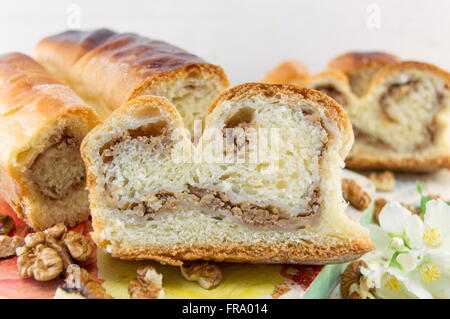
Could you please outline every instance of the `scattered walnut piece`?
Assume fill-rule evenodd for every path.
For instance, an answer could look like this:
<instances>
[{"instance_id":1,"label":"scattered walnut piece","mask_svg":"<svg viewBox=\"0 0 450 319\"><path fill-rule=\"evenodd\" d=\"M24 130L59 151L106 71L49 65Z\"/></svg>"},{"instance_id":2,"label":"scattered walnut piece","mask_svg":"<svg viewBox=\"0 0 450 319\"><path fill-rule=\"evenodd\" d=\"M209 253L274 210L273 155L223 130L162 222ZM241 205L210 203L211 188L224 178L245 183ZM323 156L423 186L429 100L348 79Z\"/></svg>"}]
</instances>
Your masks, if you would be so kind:
<instances>
[{"instance_id":1,"label":"scattered walnut piece","mask_svg":"<svg viewBox=\"0 0 450 319\"><path fill-rule=\"evenodd\" d=\"M0 214L0 235L7 235L15 228L15 224L14 221L11 216L7 215Z\"/></svg>"},{"instance_id":2,"label":"scattered walnut piece","mask_svg":"<svg viewBox=\"0 0 450 319\"><path fill-rule=\"evenodd\" d=\"M24 240L25 245L15 250L19 257L18 262L19 270L22 277L33 277L37 280L45 281L55 278L65 271L74 261L83 262L89 259L94 251L89 239L78 233L71 231L67 232L67 228L62 224L58 224L46 230L28 234ZM48 257L48 261L43 259Z\"/></svg>"},{"instance_id":3,"label":"scattered walnut piece","mask_svg":"<svg viewBox=\"0 0 450 319\"><path fill-rule=\"evenodd\" d=\"M180 267L181 273L184 278L189 281L196 281L202 288L207 289L211 289L217 287L223 279L223 275L221 269L217 265L211 264L207 262L198 262L186 267L184 265Z\"/></svg>"},{"instance_id":4,"label":"scattered walnut piece","mask_svg":"<svg viewBox=\"0 0 450 319\"><path fill-rule=\"evenodd\" d=\"M369 282L367 278L361 274L361 267L367 268L367 264L363 261L355 261L348 265L344 272L341 275L340 284L341 294L344 299L375 299L374 294L374 289L373 285Z\"/></svg>"},{"instance_id":5,"label":"scattered walnut piece","mask_svg":"<svg viewBox=\"0 0 450 319\"><path fill-rule=\"evenodd\" d=\"M349 201L352 206L361 211L367 209L370 204L371 200L370 196L355 180L351 179L342 179L342 184L343 196L346 201Z\"/></svg>"},{"instance_id":6,"label":"scattered walnut piece","mask_svg":"<svg viewBox=\"0 0 450 319\"><path fill-rule=\"evenodd\" d=\"M432 194L428 194L427 197L433 199L440 199L445 201L442 197L441 195Z\"/></svg>"},{"instance_id":7,"label":"scattered walnut piece","mask_svg":"<svg viewBox=\"0 0 450 319\"><path fill-rule=\"evenodd\" d=\"M292 286L288 283L281 283L276 285L271 295L273 297L271 298L277 299L291 290Z\"/></svg>"},{"instance_id":8,"label":"scattered walnut piece","mask_svg":"<svg viewBox=\"0 0 450 319\"><path fill-rule=\"evenodd\" d=\"M87 260L92 256L93 250L90 240L81 234L73 231L68 231L64 236L63 241L69 251L72 258L79 262L83 262Z\"/></svg>"},{"instance_id":9,"label":"scattered walnut piece","mask_svg":"<svg viewBox=\"0 0 450 319\"><path fill-rule=\"evenodd\" d=\"M379 224L379 216L381 212L384 207L388 202L383 198L377 198L375 201L375 205L372 218L374 223ZM419 215L421 214L421 210L420 209L408 204L402 203L400 204L407 209L413 214Z\"/></svg>"},{"instance_id":10,"label":"scattered walnut piece","mask_svg":"<svg viewBox=\"0 0 450 319\"><path fill-rule=\"evenodd\" d=\"M63 236L67 231L67 227L64 224L60 223L59 223L50 228L46 229L44 232L44 234L49 236L55 239L56 240L61 240Z\"/></svg>"},{"instance_id":11,"label":"scattered walnut piece","mask_svg":"<svg viewBox=\"0 0 450 319\"><path fill-rule=\"evenodd\" d=\"M378 191L382 191L387 192L391 191L395 186L395 178L394 174L390 171L384 171L382 172L372 172L369 174L369 178L373 183Z\"/></svg>"},{"instance_id":12,"label":"scattered walnut piece","mask_svg":"<svg viewBox=\"0 0 450 319\"><path fill-rule=\"evenodd\" d=\"M164 299L165 295L162 285L162 275L157 272L152 266L145 266L147 267L142 267L137 270L137 277L129 283L128 291L131 298L136 299Z\"/></svg>"},{"instance_id":13,"label":"scattered walnut piece","mask_svg":"<svg viewBox=\"0 0 450 319\"><path fill-rule=\"evenodd\" d=\"M54 298L61 299L112 299L112 296L108 294L99 282L95 280L89 272L75 264L72 264L67 267L65 283L62 286L58 287L57 293L56 293Z\"/></svg>"},{"instance_id":14,"label":"scattered walnut piece","mask_svg":"<svg viewBox=\"0 0 450 319\"><path fill-rule=\"evenodd\" d=\"M37 246L30 248L25 246L25 247L20 254L17 262L19 267L21 277L34 277L35 280L42 281L46 281L51 280L60 275L63 270L63 262L57 251L42 244L37 244Z\"/></svg>"},{"instance_id":15,"label":"scattered walnut piece","mask_svg":"<svg viewBox=\"0 0 450 319\"><path fill-rule=\"evenodd\" d=\"M379 224L379 217L380 213L383 208L387 203L387 202L388 201L383 198L377 198L375 201L374 209L372 218L375 223Z\"/></svg>"},{"instance_id":16,"label":"scattered walnut piece","mask_svg":"<svg viewBox=\"0 0 450 319\"><path fill-rule=\"evenodd\" d=\"M0 235L0 258L7 258L16 255L16 249L24 244L24 241L22 237L18 236L14 236L12 237L4 235Z\"/></svg>"}]
</instances>

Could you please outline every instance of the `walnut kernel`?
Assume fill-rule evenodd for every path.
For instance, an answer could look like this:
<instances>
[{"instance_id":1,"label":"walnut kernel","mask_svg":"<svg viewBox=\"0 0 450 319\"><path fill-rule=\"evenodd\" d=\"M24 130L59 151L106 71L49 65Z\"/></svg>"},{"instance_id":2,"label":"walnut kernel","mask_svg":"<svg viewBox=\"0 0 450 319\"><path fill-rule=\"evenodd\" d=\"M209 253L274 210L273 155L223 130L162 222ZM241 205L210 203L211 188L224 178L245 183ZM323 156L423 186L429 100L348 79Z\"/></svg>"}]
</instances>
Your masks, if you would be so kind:
<instances>
[{"instance_id":1,"label":"walnut kernel","mask_svg":"<svg viewBox=\"0 0 450 319\"><path fill-rule=\"evenodd\" d=\"M367 278L362 275L360 269L362 267L366 268L367 264L363 261L355 261L348 265L344 272L341 274L341 278L340 283L341 294L344 299L373 299L375 298L373 294L374 290L373 285L369 282Z\"/></svg>"},{"instance_id":2,"label":"walnut kernel","mask_svg":"<svg viewBox=\"0 0 450 319\"><path fill-rule=\"evenodd\" d=\"M99 282L95 280L89 272L75 264L71 264L68 268L67 266L66 274L65 283L58 288L58 295L55 294L55 298L64 299L68 298L77 299L112 299L111 294L110 296Z\"/></svg>"},{"instance_id":3,"label":"walnut kernel","mask_svg":"<svg viewBox=\"0 0 450 319\"><path fill-rule=\"evenodd\" d=\"M42 244L38 244L36 247L30 248L27 247L19 257L17 262L19 267L21 277L33 277L39 281L46 281L51 280L60 275L63 270L63 262L57 251Z\"/></svg>"},{"instance_id":4,"label":"walnut kernel","mask_svg":"<svg viewBox=\"0 0 450 319\"><path fill-rule=\"evenodd\" d=\"M202 288L207 289L211 289L218 286L223 279L223 275L221 269L216 265L211 264L207 262L198 262L200 263L195 263L187 267L183 266L180 268L182 276L189 281L196 281Z\"/></svg>"},{"instance_id":5,"label":"walnut kernel","mask_svg":"<svg viewBox=\"0 0 450 319\"><path fill-rule=\"evenodd\" d=\"M83 262L87 260L91 257L93 252L93 248L88 238L79 233L72 231L68 231L64 236L63 241L69 251L71 256L78 262Z\"/></svg>"},{"instance_id":6,"label":"walnut kernel","mask_svg":"<svg viewBox=\"0 0 450 319\"><path fill-rule=\"evenodd\" d=\"M67 228L62 224L58 224L46 230L29 234L24 238L25 246L17 248L16 252L19 257L18 264L20 273L22 277L33 277L37 280L49 280L54 278L65 271L74 261L83 262L89 259L93 252L93 248L89 240L81 234L71 231L67 232Z\"/></svg>"},{"instance_id":7,"label":"walnut kernel","mask_svg":"<svg viewBox=\"0 0 450 319\"><path fill-rule=\"evenodd\" d=\"M14 221L11 216L7 215L0 214L0 235L7 235L15 228L15 224Z\"/></svg>"},{"instance_id":8,"label":"walnut kernel","mask_svg":"<svg viewBox=\"0 0 450 319\"><path fill-rule=\"evenodd\" d=\"M371 199L370 195L353 179L342 179L342 184L343 196L346 201L350 202L350 204L358 210L362 211L368 208L369 204L370 206Z\"/></svg>"},{"instance_id":9,"label":"walnut kernel","mask_svg":"<svg viewBox=\"0 0 450 319\"><path fill-rule=\"evenodd\" d=\"M4 235L0 235L0 258L7 258L16 255L16 249L24 244L24 241L22 237L18 236L14 236L12 237Z\"/></svg>"},{"instance_id":10,"label":"walnut kernel","mask_svg":"<svg viewBox=\"0 0 450 319\"><path fill-rule=\"evenodd\" d=\"M137 275L136 279L132 280L129 285L128 290L131 298L136 299L164 299L165 295L162 285L162 275L157 272L154 268L150 266L145 266L147 267L142 267L137 270Z\"/></svg>"}]
</instances>

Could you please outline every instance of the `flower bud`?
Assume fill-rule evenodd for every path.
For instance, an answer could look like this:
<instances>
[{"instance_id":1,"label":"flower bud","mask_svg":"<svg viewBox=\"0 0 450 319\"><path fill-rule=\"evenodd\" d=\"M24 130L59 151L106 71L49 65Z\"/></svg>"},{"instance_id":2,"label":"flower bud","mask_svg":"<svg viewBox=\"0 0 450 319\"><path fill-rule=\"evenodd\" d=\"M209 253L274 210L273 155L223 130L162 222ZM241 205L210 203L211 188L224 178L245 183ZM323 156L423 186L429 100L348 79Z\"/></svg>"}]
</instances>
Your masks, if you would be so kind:
<instances>
[{"instance_id":1,"label":"flower bud","mask_svg":"<svg viewBox=\"0 0 450 319\"><path fill-rule=\"evenodd\" d=\"M390 243L390 247L394 250L398 251L402 250L405 246L404 247L404 243L403 239L402 239L398 237L394 237L391 241Z\"/></svg>"}]
</instances>

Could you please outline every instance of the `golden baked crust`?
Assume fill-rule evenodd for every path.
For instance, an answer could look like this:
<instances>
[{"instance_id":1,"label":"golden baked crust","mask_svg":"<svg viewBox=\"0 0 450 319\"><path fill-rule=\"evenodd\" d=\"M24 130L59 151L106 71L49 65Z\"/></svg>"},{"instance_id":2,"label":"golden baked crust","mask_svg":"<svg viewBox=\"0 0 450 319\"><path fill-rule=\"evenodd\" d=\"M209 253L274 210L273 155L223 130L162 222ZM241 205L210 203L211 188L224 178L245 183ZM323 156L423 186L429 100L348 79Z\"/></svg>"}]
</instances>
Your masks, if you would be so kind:
<instances>
[{"instance_id":1,"label":"golden baked crust","mask_svg":"<svg viewBox=\"0 0 450 319\"><path fill-rule=\"evenodd\" d=\"M362 96L366 94L373 78L380 69L388 65L395 64L401 62L399 58L391 54L380 52L352 52L350 53L344 54L336 58L330 62L328 68L332 70L338 70L343 72L348 76L351 89L358 96Z\"/></svg>"},{"instance_id":2,"label":"golden baked crust","mask_svg":"<svg viewBox=\"0 0 450 319\"><path fill-rule=\"evenodd\" d=\"M374 249L373 244L367 240L353 240L345 242L343 245L326 247L313 245L308 246L303 243L280 243L276 245L266 245L262 244L247 246L243 245L237 246L223 245L222 247L214 246L190 247L186 246L178 248L163 248L160 246L121 247L113 252L112 256L127 260L154 260L164 264L175 266L180 266L185 261L202 259L203 260L225 262L252 263L289 264L321 265L328 264L343 263L357 259L366 253Z\"/></svg>"},{"instance_id":3,"label":"golden baked crust","mask_svg":"<svg viewBox=\"0 0 450 319\"><path fill-rule=\"evenodd\" d=\"M350 157L345 160L346 167L357 170L383 170L387 169L395 171L406 172L432 172L442 168L450 168L450 156L439 157L430 159L424 158L412 158L398 159L386 158L381 156L376 158L374 157L367 158L361 157Z\"/></svg>"},{"instance_id":4,"label":"golden baked crust","mask_svg":"<svg viewBox=\"0 0 450 319\"><path fill-rule=\"evenodd\" d=\"M427 63L414 61L406 61L399 63L385 66L374 76L371 87L369 89L369 95L373 88L377 85L383 80L383 78L397 72L405 71L413 69L426 71L431 72L441 77L446 81L450 82L450 73L446 71L435 65Z\"/></svg>"},{"instance_id":5,"label":"golden baked crust","mask_svg":"<svg viewBox=\"0 0 450 319\"><path fill-rule=\"evenodd\" d=\"M339 70L347 74L360 69L370 67L380 67L385 65L398 63L402 60L397 56L389 53L383 52L351 52L340 55L329 62L328 67L330 69Z\"/></svg>"},{"instance_id":6,"label":"golden baked crust","mask_svg":"<svg viewBox=\"0 0 450 319\"><path fill-rule=\"evenodd\" d=\"M346 74L339 70L327 70L322 72L312 75L309 76L306 82L307 83L319 78L330 77L336 79L336 80L346 84L346 85L350 85L347 77Z\"/></svg>"},{"instance_id":7,"label":"golden baked crust","mask_svg":"<svg viewBox=\"0 0 450 319\"><path fill-rule=\"evenodd\" d=\"M92 31L69 31L46 38L40 41L36 47L36 58L57 78L67 83L85 100L91 102L106 116L109 112L119 107L127 101L141 94L153 86L177 77L185 76L191 72L195 72L212 77L224 87L229 85L228 79L220 66L210 64L184 50L164 42L150 39L129 33L119 34L106 29Z\"/></svg>"},{"instance_id":8,"label":"golden baked crust","mask_svg":"<svg viewBox=\"0 0 450 319\"><path fill-rule=\"evenodd\" d=\"M298 61L293 60L289 60L280 64L266 74L260 82L271 84L294 84L299 85L303 78L308 76L309 74L307 67L302 63Z\"/></svg>"},{"instance_id":9,"label":"golden baked crust","mask_svg":"<svg viewBox=\"0 0 450 319\"><path fill-rule=\"evenodd\" d=\"M55 80L37 63L29 57L19 53L11 53L0 56L0 149L0 190L3 197L30 226L36 229L46 228L58 222L64 222L69 225L73 225L89 217L89 210L81 211L71 216L49 216L47 212L40 211L33 203L37 199L33 196L28 183L23 162L27 157L30 157L46 142L40 139L61 122L73 118L79 119L76 129L81 138L93 127L98 124L98 117L92 108L88 106L66 86Z\"/></svg>"}]
</instances>

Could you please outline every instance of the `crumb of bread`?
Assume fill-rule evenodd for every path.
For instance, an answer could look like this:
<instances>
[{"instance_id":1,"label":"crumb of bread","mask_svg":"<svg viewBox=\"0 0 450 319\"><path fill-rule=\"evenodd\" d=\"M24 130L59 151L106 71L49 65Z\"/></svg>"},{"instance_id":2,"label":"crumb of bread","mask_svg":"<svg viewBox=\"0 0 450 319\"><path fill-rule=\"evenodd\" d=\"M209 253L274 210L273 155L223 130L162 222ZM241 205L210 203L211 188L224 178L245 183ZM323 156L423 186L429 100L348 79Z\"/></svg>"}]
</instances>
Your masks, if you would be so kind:
<instances>
[{"instance_id":1,"label":"crumb of bread","mask_svg":"<svg viewBox=\"0 0 450 319\"><path fill-rule=\"evenodd\" d=\"M283 295L290 291L292 286L288 283L280 283L276 285L271 295L272 297L272 298L276 299L280 298Z\"/></svg>"}]
</instances>

